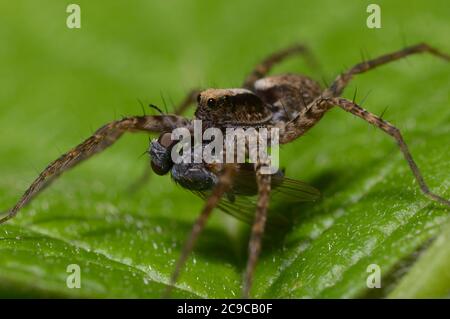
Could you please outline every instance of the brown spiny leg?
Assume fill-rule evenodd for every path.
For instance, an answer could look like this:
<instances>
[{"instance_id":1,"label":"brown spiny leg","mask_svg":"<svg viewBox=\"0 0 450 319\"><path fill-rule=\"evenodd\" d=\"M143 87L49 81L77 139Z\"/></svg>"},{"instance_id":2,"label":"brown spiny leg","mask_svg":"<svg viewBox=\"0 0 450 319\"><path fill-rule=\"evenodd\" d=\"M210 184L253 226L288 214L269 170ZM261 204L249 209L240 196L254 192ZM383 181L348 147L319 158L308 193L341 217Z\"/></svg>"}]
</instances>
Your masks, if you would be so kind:
<instances>
[{"instance_id":1,"label":"brown spiny leg","mask_svg":"<svg viewBox=\"0 0 450 319\"><path fill-rule=\"evenodd\" d=\"M109 123L100 128L91 136L83 142L68 152L64 154L47 166L33 182L13 208L8 212L6 216L0 219L0 224L12 218L17 214L19 210L27 204L47 186L62 173L72 168L82 161L88 159L93 155L102 151L114 143L126 132L136 132L140 131L151 132L160 132L170 130L178 127L191 125L189 121L181 117L173 115L166 115L164 116L141 116L129 117Z\"/></svg>"},{"instance_id":2,"label":"brown spiny leg","mask_svg":"<svg viewBox=\"0 0 450 319\"><path fill-rule=\"evenodd\" d=\"M421 43L413 46L407 47L401 50L388 54L383 55L377 58L362 62L354 66L349 70L339 75L324 95L326 97L339 96L348 84L355 74L363 73L382 65L401 59L413 54L424 53L429 53L435 56L443 59L449 61L450 57L448 54L441 52L425 43Z\"/></svg>"},{"instance_id":3,"label":"brown spiny leg","mask_svg":"<svg viewBox=\"0 0 450 319\"><path fill-rule=\"evenodd\" d=\"M214 208L217 206L224 193L230 189L235 171L236 167L232 165L225 165L224 169L219 178L219 181L213 190L211 195L207 200L199 216L195 222L188 238L182 250L181 255L177 261L173 272L170 279L170 283L166 291L165 296L169 295L171 290L179 276L182 269L198 238Z\"/></svg>"},{"instance_id":4,"label":"brown spiny leg","mask_svg":"<svg viewBox=\"0 0 450 319\"><path fill-rule=\"evenodd\" d=\"M259 64L255 67L253 71L248 75L243 84L243 88L251 89L256 81L262 78L268 74L274 65L281 62L287 58L296 54L303 54L311 66L316 64L308 48L300 43L296 45L292 46L274 53L265 59Z\"/></svg>"},{"instance_id":5,"label":"brown spiny leg","mask_svg":"<svg viewBox=\"0 0 450 319\"><path fill-rule=\"evenodd\" d=\"M306 107L293 119L287 122L281 122L274 126L280 129L280 133L279 143L284 144L288 143L303 135L304 134L315 125L332 106L326 98L319 97L314 100Z\"/></svg>"},{"instance_id":6,"label":"brown spiny leg","mask_svg":"<svg viewBox=\"0 0 450 319\"><path fill-rule=\"evenodd\" d=\"M254 272L258 259L261 250L262 238L264 231L266 222L270 196L271 186L271 174L262 174L258 167L256 176L258 188L258 198L255 217L251 231L251 235L249 243L249 256L244 277L243 290L243 298L248 298L251 290Z\"/></svg>"},{"instance_id":7,"label":"brown spiny leg","mask_svg":"<svg viewBox=\"0 0 450 319\"><path fill-rule=\"evenodd\" d=\"M450 201L430 191L430 190L426 184L423 177L410 152L399 130L391 124L377 116L367 111L351 101L343 98L332 98L329 102L340 107L346 111L351 113L359 117L384 131L395 139L409 166L423 193L428 197L433 200L448 206L450 206Z\"/></svg>"}]
</instances>

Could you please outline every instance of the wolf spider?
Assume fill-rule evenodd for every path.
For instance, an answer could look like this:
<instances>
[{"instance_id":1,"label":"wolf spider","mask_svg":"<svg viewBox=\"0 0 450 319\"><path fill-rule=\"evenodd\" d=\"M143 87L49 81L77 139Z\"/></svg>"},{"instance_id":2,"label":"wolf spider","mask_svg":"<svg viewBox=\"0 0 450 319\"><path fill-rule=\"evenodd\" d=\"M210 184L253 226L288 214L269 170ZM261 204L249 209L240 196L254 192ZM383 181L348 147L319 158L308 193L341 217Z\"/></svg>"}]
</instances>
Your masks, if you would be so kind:
<instances>
[{"instance_id":1,"label":"wolf spider","mask_svg":"<svg viewBox=\"0 0 450 319\"><path fill-rule=\"evenodd\" d=\"M174 166L166 156L171 144L166 133L178 127L192 128L192 121L179 115L191 104L198 100L194 118L201 119L206 127L277 127L280 131L279 144L289 143L300 137L317 123L329 109L337 106L375 126L392 137L396 141L424 195L435 201L450 207L450 201L432 192L425 182L399 130L394 126L376 115L365 110L354 101L340 97L343 91L355 75L363 73L388 63L419 53L429 53L449 62L450 56L422 43L373 59L361 62L337 76L332 85L324 89L315 80L303 75L287 74L267 76L274 65L295 54L309 56L307 48L302 45L296 45L272 54L255 67L239 89L208 89L200 92L195 90L190 93L173 115L155 115L133 116L114 121L103 126L83 142L48 165L30 186L11 210L0 220L0 224L12 218L39 193L62 173L105 149L114 143L126 132L135 132L160 133L159 139L152 142L150 149L152 168L158 174L164 174L172 170L172 177L183 186L189 188L198 185L199 189L210 189L210 193L199 216L195 222L193 228L175 268L168 287L173 286L198 237L213 209L219 205L221 198L227 196L234 189L234 182L242 169L238 164L188 166L174 171ZM243 297L249 297L254 271L261 248L261 241L265 227L270 194L273 189L274 175L260 174L260 162L252 166L257 201L249 245L249 255L243 281ZM185 183L194 177L204 184L200 185ZM200 175L192 175L195 170Z\"/></svg>"}]
</instances>

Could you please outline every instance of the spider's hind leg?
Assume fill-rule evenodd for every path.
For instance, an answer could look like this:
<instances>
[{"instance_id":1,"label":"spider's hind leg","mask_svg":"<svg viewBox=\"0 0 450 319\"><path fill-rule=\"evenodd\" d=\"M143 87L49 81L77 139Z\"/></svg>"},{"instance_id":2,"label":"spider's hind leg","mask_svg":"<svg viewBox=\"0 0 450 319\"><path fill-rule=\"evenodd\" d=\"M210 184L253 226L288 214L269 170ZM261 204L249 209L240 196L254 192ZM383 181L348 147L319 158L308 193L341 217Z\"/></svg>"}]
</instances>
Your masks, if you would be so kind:
<instances>
[{"instance_id":1,"label":"spider's hind leg","mask_svg":"<svg viewBox=\"0 0 450 319\"><path fill-rule=\"evenodd\" d=\"M310 52L310 51L306 45L298 44L273 53L256 66L250 74L246 78L242 86L248 89L252 89L254 84L257 80L262 78L266 76L275 65L282 62L286 59L296 54L300 55L304 55L308 63L313 66L317 64Z\"/></svg>"},{"instance_id":2,"label":"spider's hind leg","mask_svg":"<svg viewBox=\"0 0 450 319\"><path fill-rule=\"evenodd\" d=\"M175 107L174 114L178 115L182 115L191 105L195 103L198 95L201 91L200 89L193 89L188 92L188 93L178 106Z\"/></svg>"},{"instance_id":3,"label":"spider's hind leg","mask_svg":"<svg viewBox=\"0 0 450 319\"><path fill-rule=\"evenodd\" d=\"M407 47L401 50L380 56L374 59L368 60L355 65L349 70L339 75L324 95L331 96L339 96L351 80L354 75L366 72L380 66L406 57L410 55L421 53L427 53L443 59L450 62L450 57L448 54L441 52L425 43L421 43L413 46Z\"/></svg>"},{"instance_id":4,"label":"spider's hind leg","mask_svg":"<svg viewBox=\"0 0 450 319\"><path fill-rule=\"evenodd\" d=\"M329 100L331 104L336 105L358 117L377 127L394 138L395 139L409 166L414 176L418 183L421 190L424 194L426 196L432 200L450 207L450 201L432 192L427 185L405 142L399 130L394 126L386 121L362 108L352 101L342 98L333 98Z\"/></svg>"}]
</instances>

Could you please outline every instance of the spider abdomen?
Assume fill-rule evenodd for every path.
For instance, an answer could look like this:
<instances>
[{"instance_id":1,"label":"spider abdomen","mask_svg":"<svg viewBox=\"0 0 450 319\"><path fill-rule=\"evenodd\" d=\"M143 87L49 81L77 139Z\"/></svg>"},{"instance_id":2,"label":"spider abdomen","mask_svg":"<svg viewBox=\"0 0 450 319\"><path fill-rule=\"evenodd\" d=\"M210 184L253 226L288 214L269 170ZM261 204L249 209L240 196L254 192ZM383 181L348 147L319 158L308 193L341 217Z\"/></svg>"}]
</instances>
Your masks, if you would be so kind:
<instances>
[{"instance_id":1,"label":"spider abdomen","mask_svg":"<svg viewBox=\"0 0 450 319\"><path fill-rule=\"evenodd\" d=\"M305 76L293 74L283 74L262 78L256 81L254 85L254 91L264 102L272 106L273 120L289 120L295 118L299 112L321 94L321 88L319 84L310 78Z\"/></svg>"}]
</instances>

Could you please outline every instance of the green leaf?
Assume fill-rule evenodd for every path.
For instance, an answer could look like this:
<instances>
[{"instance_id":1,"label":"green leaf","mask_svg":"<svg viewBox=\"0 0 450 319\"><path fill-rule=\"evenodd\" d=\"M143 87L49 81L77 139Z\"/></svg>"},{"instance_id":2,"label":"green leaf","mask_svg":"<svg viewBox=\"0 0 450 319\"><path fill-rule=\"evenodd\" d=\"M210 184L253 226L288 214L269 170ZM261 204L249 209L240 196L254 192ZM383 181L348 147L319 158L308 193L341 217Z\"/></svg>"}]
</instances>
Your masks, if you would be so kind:
<instances>
[{"instance_id":1,"label":"green leaf","mask_svg":"<svg viewBox=\"0 0 450 319\"><path fill-rule=\"evenodd\" d=\"M431 247L427 249L407 275L401 281L395 289L389 296L391 298L428 298L433 297L435 298L450 297L450 251L447 246L450 240L450 223L438 237L434 242Z\"/></svg>"},{"instance_id":2,"label":"green leaf","mask_svg":"<svg viewBox=\"0 0 450 319\"><path fill-rule=\"evenodd\" d=\"M65 3L25 1L1 2L0 36L8 45L0 49L0 168L0 207L10 208L29 184L48 163L89 135L97 127L123 114L142 114L137 99L171 109L171 100L178 102L191 87L238 87L245 74L266 54L295 42L303 42L311 46L321 65L322 70L311 70L300 59L293 59L276 68L275 72L301 72L329 82L346 67L361 61L361 48L372 57L399 49L403 46L399 22L410 44L425 41L449 53L447 1L414 1L406 10L387 1L379 1L382 11L382 29L368 29L365 24L367 3L335 5L334 1L317 1L300 4L295 0L275 4L270 1L187 2L111 2L77 1L81 7L82 29L70 30L65 27ZM323 197L319 202L297 205L282 205L275 208L292 218L292 224L284 228L270 227L265 235L261 259L256 271L252 295L256 297L286 298L448 297L450 264L447 229L443 234L442 225L449 221L449 209L431 201L422 195L394 141L388 136L342 110L334 109L315 127L299 140L281 148L280 160L289 177L303 180L321 190ZM157 298L162 296L182 246L202 205L202 201L174 184L168 176L153 176L145 187L130 193L127 189L142 173L149 158L140 156L148 147L148 136L138 134L125 136L112 148L64 175L14 219L0 227L0 296ZM450 198L450 135L449 64L432 57L421 54L356 77L344 95L350 98L358 86L358 102L371 91L363 106L378 115L388 106L384 118L399 127L430 188L445 198ZM229 298L240 296L242 276L246 261L249 227L217 211L208 223L173 292L173 297L186 298L196 297ZM81 289L67 288L67 267L73 264L81 266ZM368 289L367 284L367 266L377 264L381 270L381 289Z\"/></svg>"}]
</instances>

